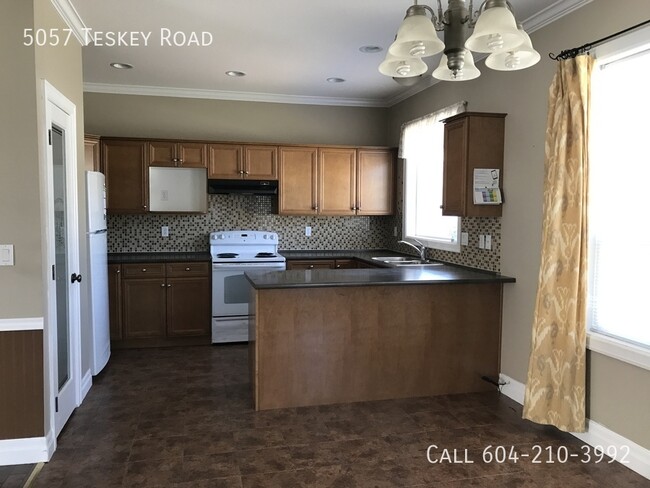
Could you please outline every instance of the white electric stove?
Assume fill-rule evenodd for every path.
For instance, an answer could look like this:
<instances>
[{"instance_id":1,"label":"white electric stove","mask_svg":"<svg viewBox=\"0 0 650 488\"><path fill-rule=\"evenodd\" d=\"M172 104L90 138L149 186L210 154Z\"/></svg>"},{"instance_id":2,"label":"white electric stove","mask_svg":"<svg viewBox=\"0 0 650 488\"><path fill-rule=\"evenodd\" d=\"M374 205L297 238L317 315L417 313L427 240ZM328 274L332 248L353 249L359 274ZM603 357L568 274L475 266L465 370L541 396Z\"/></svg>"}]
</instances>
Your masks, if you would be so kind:
<instances>
[{"instance_id":1,"label":"white electric stove","mask_svg":"<svg viewBox=\"0 0 650 488\"><path fill-rule=\"evenodd\" d=\"M278 235L274 232L238 230L214 232L209 235L210 251L212 258L212 343L248 342L249 301L251 286L243 274L247 271L282 271L286 269L286 259L278 253Z\"/></svg>"}]
</instances>

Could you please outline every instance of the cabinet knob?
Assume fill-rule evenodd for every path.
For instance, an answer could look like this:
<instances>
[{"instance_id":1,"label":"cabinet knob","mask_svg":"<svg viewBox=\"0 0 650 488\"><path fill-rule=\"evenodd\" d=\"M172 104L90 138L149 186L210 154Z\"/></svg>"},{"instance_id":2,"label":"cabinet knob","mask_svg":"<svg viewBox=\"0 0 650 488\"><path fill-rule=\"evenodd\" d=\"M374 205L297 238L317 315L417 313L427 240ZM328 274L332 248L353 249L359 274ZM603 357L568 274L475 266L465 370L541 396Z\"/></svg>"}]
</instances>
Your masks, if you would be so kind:
<instances>
[{"instance_id":1,"label":"cabinet knob","mask_svg":"<svg viewBox=\"0 0 650 488\"><path fill-rule=\"evenodd\" d=\"M309 265L308 267L309 269L313 269L314 267L314 265Z\"/></svg>"},{"instance_id":2,"label":"cabinet knob","mask_svg":"<svg viewBox=\"0 0 650 488\"><path fill-rule=\"evenodd\" d=\"M164 288L165 287L165 283L162 283L161 286L162 287Z\"/></svg>"},{"instance_id":3,"label":"cabinet knob","mask_svg":"<svg viewBox=\"0 0 650 488\"><path fill-rule=\"evenodd\" d=\"M186 267L185 270L185 271L189 271L192 269L190 267Z\"/></svg>"},{"instance_id":4,"label":"cabinet knob","mask_svg":"<svg viewBox=\"0 0 650 488\"><path fill-rule=\"evenodd\" d=\"M173 285L170 284L165 285L167 286L167 288L171 287Z\"/></svg>"},{"instance_id":5,"label":"cabinet knob","mask_svg":"<svg viewBox=\"0 0 650 488\"><path fill-rule=\"evenodd\" d=\"M143 208L146 209L147 209L147 205L143 205Z\"/></svg>"},{"instance_id":6,"label":"cabinet knob","mask_svg":"<svg viewBox=\"0 0 650 488\"><path fill-rule=\"evenodd\" d=\"M245 176L246 175L249 175L249 172L248 171L244 171Z\"/></svg>"},{"instance_id":7,"label":"cabinet knob","mask_svg":"<svg viewBox=\"0 0 650 488\"><path fill-rule=\"evenodd\" d=\"M241 175L245 174L244 173L244 171L243 170L239 170L238 174L239 173Z\"/></svg>"},{"instance_id":8,"label":"cabinet knob","mask_svg":"<svg viewBox=\"0 0 650 488\"><path fill-rule=\"evenodd\" d=\"M341 266L342 265L338 264L337 263L336 268L341 268Z\"/></svg>"},{"instance_id":9,"label":"cabinet knob","mask_svg":"<svg viewBox=\"0 0 650 488\"><path fill-rule=\"evenodd\" d=\"M116 272L118 274L122 271L119 269L117 269Z\"/></svg>"},{"instance_id":10,"label":"cabinet knob","mask_svg":"<svg viewBox=\"0 0 650 488\"><path fill-rule=\"evenodd\" d=\"M146 268L141 268L143 269L140 271L145 272L148 270Z\"/></svg>"}]
</instances>

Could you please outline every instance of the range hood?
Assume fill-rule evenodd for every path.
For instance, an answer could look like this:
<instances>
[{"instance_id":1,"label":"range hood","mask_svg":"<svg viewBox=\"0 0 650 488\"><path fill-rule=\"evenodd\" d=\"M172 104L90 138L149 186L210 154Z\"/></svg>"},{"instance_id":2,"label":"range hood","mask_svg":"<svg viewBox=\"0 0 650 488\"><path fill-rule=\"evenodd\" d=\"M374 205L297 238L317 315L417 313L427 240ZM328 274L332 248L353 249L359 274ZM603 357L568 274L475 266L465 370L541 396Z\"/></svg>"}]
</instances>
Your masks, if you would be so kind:
<instances>
[{"instance_id":1,"label":"range hood","mask_svg":"<svg viewBox=\"0 0 650 488\"><path fill-rule=\"evenodd\" d=\"M239 194L266 195L273 195L277 194L278 188L278 182L275 180L237 180L218 179L214 180L208 180L208 194L230 194L234 193Z\"/></svg>"}]
</instances>

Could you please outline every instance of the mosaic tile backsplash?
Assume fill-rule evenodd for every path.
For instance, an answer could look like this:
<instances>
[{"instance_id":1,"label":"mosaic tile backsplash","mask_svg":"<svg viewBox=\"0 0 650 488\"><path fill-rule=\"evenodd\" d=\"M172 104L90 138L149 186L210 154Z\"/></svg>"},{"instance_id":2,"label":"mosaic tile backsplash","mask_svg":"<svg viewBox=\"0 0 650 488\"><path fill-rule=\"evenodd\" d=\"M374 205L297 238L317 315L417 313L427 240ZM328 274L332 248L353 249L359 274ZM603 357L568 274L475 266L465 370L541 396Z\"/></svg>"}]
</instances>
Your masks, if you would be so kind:
<instances>
[{"instance_id":1,"label":"mosaic tile backsplash","mask_svg":"<svg viewBox=\"0 0 650 488\"><path fill-rule=\"evenodd\" d=\"M232 195L209 195L208 214L193 215L155 214L133 215L110 215L108 219L108 252L183 252L208 251L208 233L223 230L267 230L279 233L280 249L310 250L351 249L373 249L386 248L394 238L389 236L391 217L362 216L352 217L287 216L275 214L275 196ZM161 237L161 226L169 226L169 237ZM309 238L305 236L305 226L312 226L312 234Z\"/></svg>"},{"instance_id":2,"label":"mosaic tile backsplash","mask_svg":"<svg viewBox=\"0 0 650 488\"><path fill-rule=\"evenodd\" d=\"M192 215L158 214L130 215L110 215L108 219L108 249L110 253L131 252L199 252L208 250L208 234L215 231L244 229L273 231L279 234L280 248L290 250L332 250L391 249L407 253L412 252L408 247L396 243L401 238L402 218L400 205L396 215L383 217L373 216L345 217L293 216L278 215L274 207L276 199L271 196L231 195L209 195L208 214ZM428 258L496 272L500 270L501 227L499 218L463 218L461 224L462 232L469 232L469 246L462 246L460 253L428 249ZM478 234L490 234L492 238L492 250L478 249ZM169 237L161 237L161 226L169 226ZM305 236L305 226L312 226L312 234L309 238ZM394 237L395 227L398 233Z\"/></svg>"}]
</instances>

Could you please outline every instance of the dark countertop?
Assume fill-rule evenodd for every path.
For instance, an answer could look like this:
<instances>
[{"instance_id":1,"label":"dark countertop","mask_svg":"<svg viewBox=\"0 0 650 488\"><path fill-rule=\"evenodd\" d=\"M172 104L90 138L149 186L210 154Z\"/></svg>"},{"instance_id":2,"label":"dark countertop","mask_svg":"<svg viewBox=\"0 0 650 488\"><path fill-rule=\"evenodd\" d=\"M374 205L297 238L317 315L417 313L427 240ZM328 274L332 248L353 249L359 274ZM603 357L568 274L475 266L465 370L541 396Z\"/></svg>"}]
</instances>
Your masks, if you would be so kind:
<instances>
[{"instance_id":1,"label":"dark countertop","mask_svg":"<svg viewBox=\"0 0 650 488\"><path fill-rule=\"evenodd\" d=\"M358 259L372 264L376 266L381 266L390 267L390 266L378 261L372 259L373 257L386 256L407 256L416 258L416 256L385 249L374 249L372 250L300 250L296 251L292 250L280 250L279 253L287 259L292 260L305 259L303 260L326 259Z\"/></svg>"},{"instance_id":2,"label":"dark countertop","mask_svg":"<svg viewBox=\"0 0 650 488\"><path fill-rule=\"evenodd\" d=\"M192 262L211 262L211 256L209 252L166 252L112 253L108 253L108 264L139 263Z\"/></svg>"},{"instance_id":3,"label":"dark countertop","mask_svg":"<svg viewBox=\"0 0 650 488\"><path fill-rule=\"evenodd\" d=\"M246 272L246 276L254 288L261 289L303 288L318 287L365 286L397 285L471 283L515 283L514 278L486 271L474 270L452 265L399 267L353 269L321 269L303 270Z\"/></svg>"}]
</instances>

